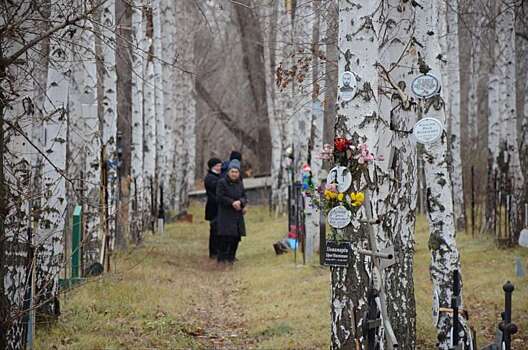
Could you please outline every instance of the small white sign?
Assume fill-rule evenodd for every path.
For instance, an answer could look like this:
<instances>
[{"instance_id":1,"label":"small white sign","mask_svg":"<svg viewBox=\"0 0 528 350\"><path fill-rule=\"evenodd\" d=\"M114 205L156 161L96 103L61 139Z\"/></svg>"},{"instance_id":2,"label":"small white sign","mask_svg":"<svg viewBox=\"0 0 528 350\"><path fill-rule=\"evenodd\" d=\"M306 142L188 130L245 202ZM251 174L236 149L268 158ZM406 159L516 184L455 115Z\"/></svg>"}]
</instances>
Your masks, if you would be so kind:
<instances>
[{"instance_id":1,"label":"small white sign","mask_svg":"<svg viewBox=\"0 0 528 350\"><path fill-rule=\"evenodd\" d=\"M413 134L417 141L422 144L433 143L439 140L442 135L443 131L443 125L441 121L433 117L427 117L418 121L415 125L413 129Z\"/></svg>"},{"instance_id":2,"label":"small white sign","mask_svg":"<svg viewBox=\"0 0 528 350\"><path fill-rule=\"evenodd\" d=\"M424 74L419 76L415 78L411 84L411 89L414 94L418 97L423 98L428 98L433 96L439 93L440 89L440 84L438 79L432 74L428 73L429 74Z\"/></svg>"},{"instance_id":3,"label":"small white sign","mask_svg":"<svg viewBox=\"0 0 528 350\"><path fill-rule=\"evenodd\" d=\"M342 101L346 102L351 101L354 97L356 93L357 87L357 81L354 74L353 73L349 71L345 71L343 74L341 83L340 94Z\"/></svg>"},{"instance_id":4,"label":"small white sign","mask_svg":"<svg viewBox=\"0 0 528 350\"><path fill-rule=\"evenodd\" d=\"M436 327L438 323L439 319L440 310L439 301L439 296L438 289L435 288L433 293L432 310L432 316L433 326Z\"/></svg>"},{"instance_id":5,"label":"small white sign","mask_svg":"<svg viewBox=\"0 0 528 350\"><path fill-rule=\"evenodd\" d=\"M352 182L352 176L348 168L341 166L337 166L332 168L329 173L327 177L327 184L335 183L337 186L337 190L342 193L348 190Z\"/></svg>"},{"instance_id":6,"label":"small white sign","mask_svg":"<svg viewBox=\"0 0 528 350\"><path fill-rule=\"evenodd\" d=\"M349 225L351 221L351 212L343 206L338 206L331 209L328 214L328 221L329 225L337 229L341 229Z\"/></svg>"}]
</instances>

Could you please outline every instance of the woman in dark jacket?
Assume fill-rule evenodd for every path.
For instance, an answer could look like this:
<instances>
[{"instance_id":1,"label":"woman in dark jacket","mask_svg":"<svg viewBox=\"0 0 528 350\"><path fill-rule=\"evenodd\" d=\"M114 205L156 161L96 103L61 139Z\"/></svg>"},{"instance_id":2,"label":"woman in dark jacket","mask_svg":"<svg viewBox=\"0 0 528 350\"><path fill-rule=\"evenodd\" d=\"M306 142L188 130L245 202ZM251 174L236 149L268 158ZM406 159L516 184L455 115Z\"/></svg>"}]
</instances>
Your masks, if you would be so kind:
<instances>
[{"instance_id":1,"label":"woman in dark jacket","mask_svg":"<svg viewBox=\"0 0 528 350\"><path fill-rule=\"evenodd\" d=\"M243 184L240 175L240 163L236 158L230 162L226 176L218 181L217 188L218 216L217 215L218 230L218 234L220 242L219 247L218 261L234 263L239 241L246 234L245 229L244 215L246 211L247 201Z\"/></svg>"},{"instance_id":2,"label":"woman in dark jacket","mask_svg":"<svg viewBox=\"0 0 528 350\"><path fill-rule=\"evenodd\" d=\"M204 180L207 197L207 201L205 209L205 219L210 222L209 251L209 258L217 258L218 252L217 218L218 206L216 195L217 183L220 178L220 175L222 163L220 159L213 158L208 161L209 170Z\"/></svg>"}]
</instances>

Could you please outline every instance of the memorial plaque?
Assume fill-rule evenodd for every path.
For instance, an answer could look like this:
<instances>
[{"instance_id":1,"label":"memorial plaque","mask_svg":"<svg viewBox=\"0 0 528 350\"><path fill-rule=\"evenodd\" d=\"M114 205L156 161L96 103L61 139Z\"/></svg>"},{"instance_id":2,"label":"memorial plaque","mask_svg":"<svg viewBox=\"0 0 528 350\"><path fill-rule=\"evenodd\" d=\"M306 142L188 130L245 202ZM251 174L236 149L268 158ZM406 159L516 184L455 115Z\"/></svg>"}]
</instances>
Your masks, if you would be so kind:
<instances>
[{"instance_id":1,"label":"memorial plaque","mask_svg":"<svg viewBox=\"0 0 528 350\"><path fill-rule=\"evenodd\" d=\"M346 102L351 101L354 97L356 93L357 87L357 81L354 74L353 73L349 71L345 71L343 74L341 82L340 94L342 101Z\"/></svg>"},{"instance_id":2,"label":"memorial plaque","mask_svg":"<svg viewBox=\"0 0 528 350\"><path fill-rule=\"evenodd\" d=\"M341 166L337 166L332 168L329 173L327 177L327 184L335 183L337 186L337 190L342 193L348 190L352 182L352 176L348 168Z\"/></svg>"},{"instance_id":3,"label":"memorial plaque","mask_svg":"<svg viewBox=\"0 0 528 350\"><path fill-rule=\"evenodd\" d=\"M441 121L435 118L431 117L427 117L418 121L415 125L413 129L413 134L416 139L416 141L422 144L426 144L433 143L437 141L441 138L443 131L443 125Z\"/></svg>"},{"instance_id":4,"label":"memorial plaque","mask_svg":"<svg viewBox=\"0 0 528 350\"><path fill-rule=\"evenodd\" d=\"M436 327L438 323L439 319L440 310L439 309L439 298L438 289L437 291L436 287L433 293L432 312L432 314L433 326Z\"/></svg>"},{"instance_id":5,"label":"memorial plaque","mask_svg":"<svg viewBox=\"0 0 528 350\"><path fill-rule=\"evenodd\" d=\"M428 98L433 96L439 93L440 89L440 84L438 79L434 75L427 73L429 74L424 74L419 76L415 78L411 84L411 89L414 94L418 97L423 98Z\"/></svg>"},{"instance_id":6,"label":"memorial plaque","mask_svg":"<svg viewBox=\"0 0 528 350\"><path fill-rule=\"evenodd\" d=\"M343 206L338 206L331 209L328 214L328 221L329 225L337 229L341 229L349 225L351 221L351 212Z\"/></svg>"},{"instance_id":7,"label":"memorial plaque","mask_svg":"<svg viewBox=\"0 0 528 350\"><path fill-rule=\"evenodd\" d=\"M348 267L350 258L351 247L349 242L327 241L324 259L324 265L328 266L341 267Z\"/></svg>"}]
</instances>

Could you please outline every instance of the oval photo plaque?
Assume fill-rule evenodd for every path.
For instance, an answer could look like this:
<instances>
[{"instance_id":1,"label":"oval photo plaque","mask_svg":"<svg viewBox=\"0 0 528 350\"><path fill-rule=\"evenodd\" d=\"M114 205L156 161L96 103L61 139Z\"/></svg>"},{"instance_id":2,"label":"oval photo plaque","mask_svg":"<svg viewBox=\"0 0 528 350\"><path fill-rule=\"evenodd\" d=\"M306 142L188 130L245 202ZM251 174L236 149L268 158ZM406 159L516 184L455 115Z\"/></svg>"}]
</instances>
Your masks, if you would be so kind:
<instances>
[{"instance_id":1,"label":"oval photo plaque","mask_svg":"<svg viewBox=\"0 0 528 350\"><path fill-rule=\"evenodd\" d=\"M355 76L352 72L348 71L345 71L342 76L340 92L340 96L342 100L346 102L351 101L354 97L356 93L357 87L357 81Z\"/></svg>"},{"instance_id":2,"label":"oval photo plaque","mask_svg":"<svg viewBox=\"0 0 528 350\"><path fill-rule=\"evenodd\" d=\"M328 214L328 222L330 226L337 229L341 229L349 225L351 221L351 212L343 206L338 206L331 209Z\"/></svg>"},{"instance_id":3,"label":"oval photo plaque","mask_svg":"<svg viewBox=\"0 0 528 350\"><path fill-rule=\"evenodd\" d=\"M415 78L411 84L411 89L414 94L418 97L423 98L428 98L433 96L439 93L440 89L440 84L438 79L434 75L427 73L429 74L424 74L419 76Z\"/></svg>"},{"instance_id":4,"label":"oval photo plaque","mask_svg":"<svg viewBox=\"0 0 528 350\"><path fill-rule=\"evenodd\" d=\"M439 140L442 135L443 131L443 125L441 121L435 118L431 117L427 117L418 121L413 128L413 134L417 142L424 144L433 143Z\"/></svg>"},{"instance_id":5,"label":"oval photo plaque","mask_svg":"<svg viewBox=\"0 0 528 350\"><path fill-rule=\"evenodd\" d=\"M335 166L337 167L332 168L329 173L327 177L327 184L335 183L337 186L337 190L342 193L348 190L352 182L352 176L350 172L347 167L339 166Z\"/></svg>"}]
</instances>

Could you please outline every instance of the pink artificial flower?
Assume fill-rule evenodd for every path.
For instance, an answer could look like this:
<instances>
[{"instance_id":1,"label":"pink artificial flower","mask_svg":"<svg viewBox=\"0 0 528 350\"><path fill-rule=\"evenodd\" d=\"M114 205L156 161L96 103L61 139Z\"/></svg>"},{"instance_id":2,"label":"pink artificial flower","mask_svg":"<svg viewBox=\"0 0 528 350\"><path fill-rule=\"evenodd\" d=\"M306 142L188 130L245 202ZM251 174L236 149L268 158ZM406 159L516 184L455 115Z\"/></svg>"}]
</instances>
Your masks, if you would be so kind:
<instances>
[{"instance_id":1,"label":"pink artificial flower","mask_svg":"<svg viewBox=\"0 0 528 350\"><path fill-rule=\"evenodd\" d=\"M369 152L368 145L365 143L359 144L359 147L360 154L355 157L358 161L359 164L366 164L370 161L374 160L374 158L373 154Z\"/></svg>"},{"instance_id":2,"label":"pink artificial flower","mask_svg":"<svg viewBox=\"0 0 528 350\"><path fill-rule=\"evenodd\" d=\"M337 185L333 183L331 184L326 184L325 189L332 192L337 192Z\"/></svg>"}]
</instances>

